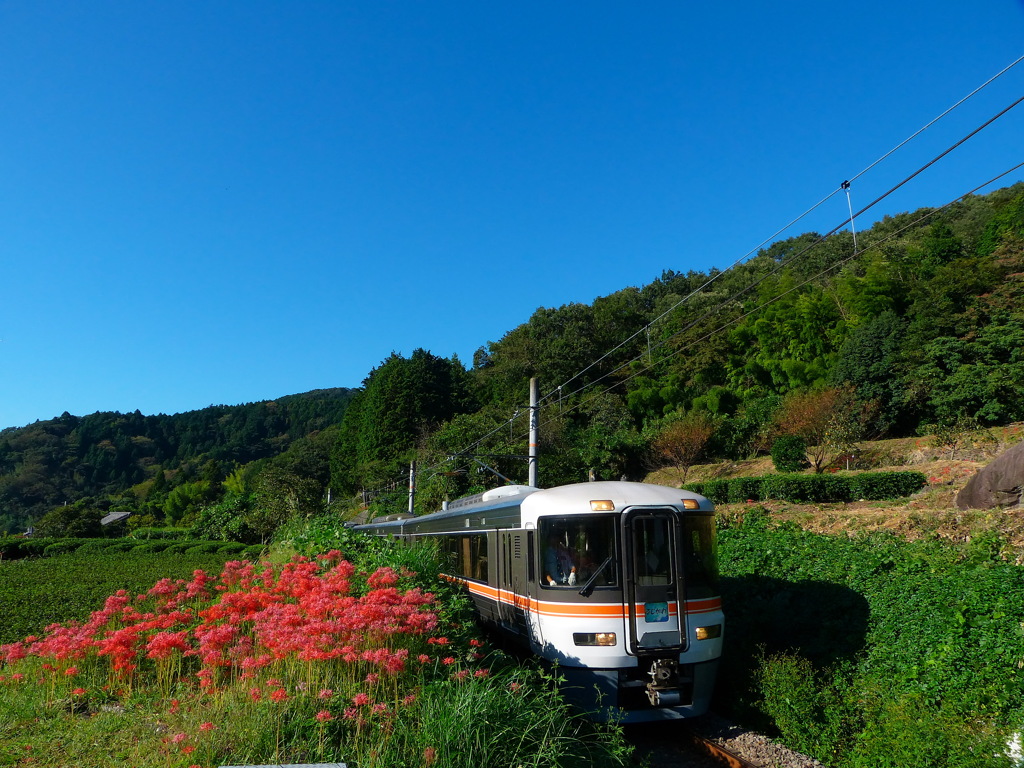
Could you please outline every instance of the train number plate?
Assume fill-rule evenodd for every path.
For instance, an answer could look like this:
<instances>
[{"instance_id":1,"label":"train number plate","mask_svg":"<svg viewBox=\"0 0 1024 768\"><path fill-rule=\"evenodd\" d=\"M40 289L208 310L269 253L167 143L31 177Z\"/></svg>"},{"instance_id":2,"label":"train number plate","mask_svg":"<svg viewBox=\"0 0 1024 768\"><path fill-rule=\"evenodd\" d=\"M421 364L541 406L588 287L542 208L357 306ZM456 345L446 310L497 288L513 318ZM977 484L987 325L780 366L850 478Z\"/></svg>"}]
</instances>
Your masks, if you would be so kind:
<instances>
[{"instance_id":1,"label":"train number plate","mask_svg":"<svg viewBox=\"0 0 1024 768\"><path fill-rule=\"evenodd\" d=\"M668 602L657 602L655 603L646 603L644 608L645 612L645 621L649 623L663 622L667 622L669 618Z\"/></svg>"}]
</instances>

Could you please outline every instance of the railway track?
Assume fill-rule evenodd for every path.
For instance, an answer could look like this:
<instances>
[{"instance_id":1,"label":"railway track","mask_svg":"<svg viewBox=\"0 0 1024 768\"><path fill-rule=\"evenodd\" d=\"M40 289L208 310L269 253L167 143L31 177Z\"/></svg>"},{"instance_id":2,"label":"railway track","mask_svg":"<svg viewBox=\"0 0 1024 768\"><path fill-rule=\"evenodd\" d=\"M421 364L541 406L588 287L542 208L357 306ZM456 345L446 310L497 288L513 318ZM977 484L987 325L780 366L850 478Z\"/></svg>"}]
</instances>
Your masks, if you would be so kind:
<instances>
[{"instance_id":1,"label":"railway track","mask_svg":"<svg viewBox=\"0 0 1024 768\"><path fill-rule=\"evenodd\" d=\"M732 751L688 727L684 726L682 730L693 746L700 752L712 759L716 764L733 768L761 768L754 763L748 761Z\"/></svg>"},{"instance_id":2,"label":"railway track","mask_svg":"<svg viewBox=\"0 0 1024 768\"><path fill-rule=\"evenodd\" d=\"M636 748L637 764L657 768L776 768L823 768L822 764L812 758L792 751L760 734L739 727L710 714L688 721L666 721L626 727L625 734Z\"/></svg>"},{"instance_id":3,"label":"railway track","mask_svg":"<svg viewBox=\"0 0 1024 768\"><path fill-rule=\"evenodd\" d=\"M658 724L627 726L626 734L637 750L637 765L646 765L652 768L750 768L765 768L758 763L753 763L685 724L671 721Z\"/></svg>"}]
</instances>

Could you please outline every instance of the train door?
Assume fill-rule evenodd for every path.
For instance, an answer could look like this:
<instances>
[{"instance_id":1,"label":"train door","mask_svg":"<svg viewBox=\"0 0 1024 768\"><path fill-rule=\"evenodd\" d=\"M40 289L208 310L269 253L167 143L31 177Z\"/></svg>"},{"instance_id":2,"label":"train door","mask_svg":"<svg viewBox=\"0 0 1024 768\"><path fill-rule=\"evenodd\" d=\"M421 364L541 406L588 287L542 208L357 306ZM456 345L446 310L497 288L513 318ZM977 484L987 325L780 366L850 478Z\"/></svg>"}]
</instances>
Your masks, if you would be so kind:
<instances>
[{"instance_id":1,"label":"train door","mask_svg":"<svg viewBox=\"0 0 1024 768\"><path fill-rule=\"evenodd\" d=\"M679 534L676 512L670 508L658 509L631 509L622 516L622 523L628 652L635 656L654 652L683 651L686 641L683 605L682 569L677 561L677 538Z\"/></svg>"},{"instance_id":2,"label":"train door","mask_svg":"<svg viewBox=\"0 0 1024 768\"><path fill-rule=\"evenodd\" d=\"M528 599L526 591L527 559L524 531L499 531L500 548L499 595L498 593L500 617L503 624L518 634L527 634L526 610Z\"/></svg>"}]
</instances>

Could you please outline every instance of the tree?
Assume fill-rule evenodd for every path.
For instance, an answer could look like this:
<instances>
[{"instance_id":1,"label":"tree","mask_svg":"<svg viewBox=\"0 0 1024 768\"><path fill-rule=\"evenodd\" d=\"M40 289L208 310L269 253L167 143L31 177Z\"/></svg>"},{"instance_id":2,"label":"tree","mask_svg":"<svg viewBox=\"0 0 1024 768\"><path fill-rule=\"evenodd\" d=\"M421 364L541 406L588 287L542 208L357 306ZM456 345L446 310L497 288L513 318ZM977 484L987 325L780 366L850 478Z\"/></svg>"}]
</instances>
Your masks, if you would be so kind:
<instances>
[{"instance_id":1,"label":"tree","mask_svg":"<svg viewBox=\"0 0 1024 768\"><path fill-rule=\"evenodd\" d=\"M692 411L680 419L668 424L655 439L653 446L656 452L665 460L680 470L680 483L685 482L686 476L691 466L697 461L715 432L715 420L704 411Z\"/></svg>"},{"instance_id":2,"label":"tree","mask_svg":"<svg viewBox=\"0 0 1024 768\"><path fill-rule=\"evenodd\" d=\"M98 510L82 503L72 505L65 505L53 508L42 517L35 525L36 534L42 537L67 537L71 538L88 537L102 537L102 527L100 522L101 514Z\"/></svg>"},{"instance_id":3,"label":"tree","mask_svg":"<svg viewBox=\"0 0 1024 768\"><path fill-rule=\"evenodd\" d=\"M476 403L472 395L469 375L456 356L451 359L442 358L418 348L409 359L394 353L364 379L364 389L352 401L344 416L331 458L331 486L346 492L354 492L369 483L396 476L411 454L439 425L458 414L475 410Z\"/></svg>"},{"instance_id":4,"label":"tree","mask_svg":"<svg viewBox=\"0 0 1024 768\"><path fill-rule=\"evenodd\" d=\"M857 402L853 387L846 386L794 393L786 397L775 421L777 435L796 435L808 443L807 456L816 473L821 473L826 465L837 456L852 449L856 441L861 437L869 411Z\"/></svg>"}]
</instances>

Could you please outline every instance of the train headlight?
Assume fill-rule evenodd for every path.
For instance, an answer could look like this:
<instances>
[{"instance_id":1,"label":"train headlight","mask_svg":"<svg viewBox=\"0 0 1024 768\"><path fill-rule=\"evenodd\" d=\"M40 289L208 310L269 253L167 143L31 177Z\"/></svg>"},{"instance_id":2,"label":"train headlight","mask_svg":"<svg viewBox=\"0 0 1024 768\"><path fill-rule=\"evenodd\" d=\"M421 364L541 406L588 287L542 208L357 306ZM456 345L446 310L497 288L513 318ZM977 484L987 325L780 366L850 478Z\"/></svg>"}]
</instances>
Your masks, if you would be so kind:
<instances>
[{"instance_id":1,"label":"train headlight","mask_svg":"<svg viewBox=\"0 0 1024 768\"><path fill-rule=\"evenodd\" d=\"M721 636L721 625L719 624L696 628L696 639L699 640L713 639Z\"/></svg>"},{"instance_id":2,"label":"train headlight","mask_svg":"<svg viewBox=\"0 0 1024 768\"><path fill-rule=\"evenodd\" d=\"M612 632L603 632L601 633L573 633L573 639L576 646L616 646L616 634Z\"/></svg>"},{"instance_id":3,"label":"train headlight","mask_svg":"<svg viewBox=\"0 0 1024 768\"><path fill-rule=\"evenodd\" d=\"M590 507L592 511L614 511L615 507L614 502L610 500L590 500Z\"/></svg>"}]
</instances>

